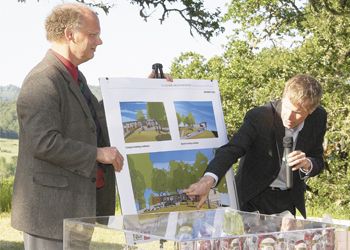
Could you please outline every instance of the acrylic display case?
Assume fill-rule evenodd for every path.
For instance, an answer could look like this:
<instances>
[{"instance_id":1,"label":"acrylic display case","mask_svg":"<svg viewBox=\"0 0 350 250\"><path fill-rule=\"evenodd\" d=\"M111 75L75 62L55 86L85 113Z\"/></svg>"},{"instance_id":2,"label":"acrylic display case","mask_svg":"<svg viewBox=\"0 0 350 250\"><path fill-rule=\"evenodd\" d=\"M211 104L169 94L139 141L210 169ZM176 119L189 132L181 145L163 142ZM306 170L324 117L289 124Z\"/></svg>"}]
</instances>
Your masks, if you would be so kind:
<instances>
[{"instance_id":1,"label":"acrylic display case","mask_svg":"<svg viewBox=\"0 0 350 250\"><path fill-rule=\"evenodd\" d=\"M275 250L279 249L318 250L329 250L334 249L341 250L350 249L347 227L335 224L296 219L289 215L266 215L243 212L228 208L219 208L214 210L180 211L165 213L153 213L133 215L126 215L103 217L67 219L64 222L64 249L148 249L215 250L231 249L235 250L248 249L254 249Z\"/></svg>"}]
</instances>

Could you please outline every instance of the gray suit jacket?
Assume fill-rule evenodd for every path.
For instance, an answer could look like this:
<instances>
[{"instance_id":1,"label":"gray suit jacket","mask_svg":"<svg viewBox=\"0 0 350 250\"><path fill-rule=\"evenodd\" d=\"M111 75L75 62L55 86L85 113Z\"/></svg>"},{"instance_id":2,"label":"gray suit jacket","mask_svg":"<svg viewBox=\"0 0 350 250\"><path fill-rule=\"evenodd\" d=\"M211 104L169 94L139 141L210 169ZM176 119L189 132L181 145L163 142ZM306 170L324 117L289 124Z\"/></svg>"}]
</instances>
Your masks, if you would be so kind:
<instances>
[{"instance_id":1,"label":"gray suit jacket","mask_svg":"<svg viewBox=\"0 0 350 250\"><path fill-rule=\"evenodd\" d=\"M43 59L26 77L17 101L17 109L19 125L19 149L18 162L15 179L12 206L12 226L17 229L38 236L56 239L63 239L63 218L95 216L96 208L96 152L97 142L96 127L88 106L78 86L61 62L56 57L50 50ZM92 101L102 128L103 133L107 133L105 118L97 99L93 96ZM84 77L79 71L79 76L87 89L88 87Z\"/></svg>"}]
</instances>

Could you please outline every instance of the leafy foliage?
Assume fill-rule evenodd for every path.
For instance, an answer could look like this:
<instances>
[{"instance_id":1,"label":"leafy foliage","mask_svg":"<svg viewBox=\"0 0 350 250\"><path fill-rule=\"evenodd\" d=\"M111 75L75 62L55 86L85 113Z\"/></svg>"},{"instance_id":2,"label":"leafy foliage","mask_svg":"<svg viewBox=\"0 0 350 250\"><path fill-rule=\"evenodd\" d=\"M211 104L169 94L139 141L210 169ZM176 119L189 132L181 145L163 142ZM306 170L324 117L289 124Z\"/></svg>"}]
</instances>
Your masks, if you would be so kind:
<instances>
[{"instance_id":1,"label":"leafy foliage","mask_svg":"<svg viewBox=\"0 0 350 250\"><path fill-rule=\"evenodd\" d=\"M171 71L173 78L218 79L227 129L230 136L238 129L247 110L281 96L284 82L295 74L304 73L311 74L322 82L324 93L322 104L328 112L328 128L324 142L325 151L326 169L318 177L308 179L307 206L314 214L327 212L339 217L346 217L350 212L350 172L349 168L350 136L350 99L348 95L350 88L349 79L350 75L349 47L350 17L348 13L350 5L347 1L326 0L324 1L240 0L231 2L225 20L235 22L235 32L228 42L222 55L207 59L200 55L191 52L181 55L174 61Z\"/></svg>"},{"instance_id":2,"label":"leafy foliage","mask_svg":"<svg viewBox=\"0 0 350 250\"><path fill-rule=\"evenodd\" d=\"M11 211L11 204L13 185L14 181L14 177L12 176L13 177L4 178L0 178L0 213L3 212L7 212Z\"/></svg>"},{"instance_id":3,"label":"leafy foliage","mask_svg":"<svg viewBox=\"0 0 350 250\"><path fill-rule=\"evenodd\" d=\"M16 103L14 102L4 102L0 101L0 108L1 106L0 113L0 118L1 116L0 123L0 137L7 138L18 138L18 132L19 128L17 118L16 107Z\"/></svg>"},{"instance_id":4,"label":"leafy foliage","mask_svg":"<svg viewBox=\"0 0 350 250\"><path fill-rule=\"evenodd\" d=\"M221 11L218 7L214 12L207 11L204 6L203 0L130 0L130 4L137 5L140 7L139 15L146 21L155 11L159 9L161 10L161 14L159 18L161 24L172 13L177 13L187 22L190 28L190 34L193 35L193 30L209 41L213 36L223 32L225 30L221 25ZM102 9L107 15L112 7L113 9L115 1L106 1L84 0L74 0L77 2L93 7ZM16 0L19 2L26 2L26 0Z\"/></svg>"},{"instance_id":5,"label":"leafy foliage","mask_svg":"<svg viewBox=\"0 0 350 250\"><path fill-rule=\"evenodd\" d=\"M164 127L168 128L168 124L165 110L164 105L162 102L147 102L147 111L148 119L153 119L157 121L160 127L159 130L160 132L162 129L162 127Z\"/></svg>"},{"instance_id":6,"label":"leafy foliage","mask_svg":"<svg viewBox=\"0 0 350 250\"><path fill-rule=\"evenodd\" d=\"M0 138L9 138L16 139L18 138L19 128L17 118L16 105L16 101L21 88L12 85L8 85L6 86L0 86L0 115L1 119L0 120ZM90 86L89 87L98 100L102 99L101 91L99 86Z\"/></svg>"},{"instance_id":7,"label":"leafy foliage","mask_svg":"<svg viewBox=\"0 0 350 250\"><path fill-rule=\"evenodd\" d=\"M0 157L0 179L5 178L6 178L14 176L17 164L17 157L13 157L9 160L11 161L7 161L5 157Z\"/></svg>"},{"instance_id":8,"label":"leafy foliage","mask_svg":"<svg viewBox=\"0 0 350 250\"><path fill-rule=\"evenodd\" d=\"M0 118L1 116L0 123L0 137L5 138L18 138L18 126L16 108L16 100L18 96L20 90L21 89L13 85L9 85L5 86L0 86Z\"/></svg>"},{"instance_id":9,"label":"leafy foliage","mask_svg":"<svg viewBox=\"0 0 350 250\"><path fill-rule=\"evenodd\" d=\"M21 89L13 85L7 85L5 86L0 86L0 101L5 102L12 102L16 100L18 96L20 90Z\"/></svg>"}]
</instances>

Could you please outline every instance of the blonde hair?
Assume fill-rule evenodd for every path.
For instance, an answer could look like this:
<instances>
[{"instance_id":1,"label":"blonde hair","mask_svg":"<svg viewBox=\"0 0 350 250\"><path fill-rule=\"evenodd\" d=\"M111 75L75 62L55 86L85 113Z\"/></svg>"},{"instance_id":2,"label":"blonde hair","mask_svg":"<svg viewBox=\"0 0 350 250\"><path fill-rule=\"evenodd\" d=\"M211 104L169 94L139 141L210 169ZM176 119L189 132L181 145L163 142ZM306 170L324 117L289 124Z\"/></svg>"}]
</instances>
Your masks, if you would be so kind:
<instances>
[{"instance_id":1,"label":"blonde hair","mask_svg":"<svg viewBox=\"0 0 350 250\"><path fill-rule=\"evenodd\" d=\"M300 105L309 112L313 112L320 103L322 95L322 88L319 82L314 78L308 75L304 74L300 74L293 77L288 80L285 84L284 92L283 93L283 97L288 97L291 102L295 105Z\"/></svg>"},{"instance_id":2,"label":"blonde hair","mask_svg":"<svg viewBox=\"0 0 350 250\"><path fill-rule=\"evenodd\" d=\"M45 23L46 35L48 41L60 41L64 38L65 34L65 29L68 28L72 30L79 30L84 21L84 17L87 12L94 12L86 6L81 4L67 3L65 4L57 5L52 11L50 15L46 19Z\"/></svg>"}]
</instances>

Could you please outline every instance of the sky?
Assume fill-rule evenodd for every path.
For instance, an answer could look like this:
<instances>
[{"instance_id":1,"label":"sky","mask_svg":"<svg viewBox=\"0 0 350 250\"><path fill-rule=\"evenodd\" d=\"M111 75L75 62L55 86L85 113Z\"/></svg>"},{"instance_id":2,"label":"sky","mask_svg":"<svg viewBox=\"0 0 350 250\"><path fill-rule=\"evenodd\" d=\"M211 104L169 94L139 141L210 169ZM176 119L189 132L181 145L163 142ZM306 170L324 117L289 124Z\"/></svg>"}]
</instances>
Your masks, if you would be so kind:
<instances>
[{"instance_id":1,"label":"sky","mask_svg":"<svg viewBox=\"0 0 350 250\"><path fill-rule=\"evenodd\" d=\"M198 101L194 102L182 101L177 101L173 104L175 105L176 112L180 114L182 116L188 116L190 112L191 113L195 119L195 123L198 124L202 122L206 122L207 128L207 130L216 131L217 131L214 113L213 109L212 102L208 102Z\"/></svg>"},{"instance_id":2,"label":"sky","mask_svg":"<svg viewBox=\"0 0 350 250\"><path fill-rule=\"evenodd\" d=\"M122 121L125 122L136 121L137 119L137 111L141 110L146 118L147 118L147 103L145 102L120 102L120 106L122 118Z\"/></svg>"},{"instance_id":3,"label":"sky","mask_svg":"<svg viewBox=\"0 0 350 250\"><path fill-rule=\"evenodd\" d=\"M99 14L103 44L97 48L93 59L79 66L80 70L84 73L90 85L99 85L98 77L147 77L150 72L153 63L163 63L164 72L169 72L172 61L182 53L190 51L196 52L208 58L217 55L221 55L223 51L222 45L226 42L226 34L216 37L209 42L194 32L194 37L190 35L188 24L177 15L173 14L165 20L164 24L159 23L157 12L146 23L139 15L139 8L125 0L118 0L107 16L100 10ZM20 87L26 75L43 57L50 46L45 37L44 24L45 18L50 12L53 6L63 2L62 0L26 0L26 3L19 3L15 0L1 0L0 19L1 31L0 46L2 50L0 58L1 62L0 73L0 86L11 84ZM228 0L206 0L205 4L208 9L219 7L223 10Z\"/></svg>"}]
</instances>

